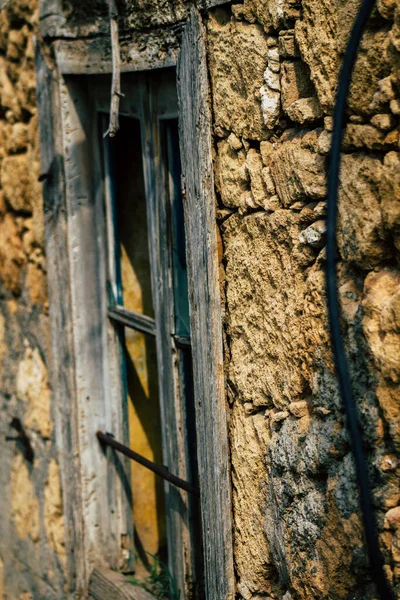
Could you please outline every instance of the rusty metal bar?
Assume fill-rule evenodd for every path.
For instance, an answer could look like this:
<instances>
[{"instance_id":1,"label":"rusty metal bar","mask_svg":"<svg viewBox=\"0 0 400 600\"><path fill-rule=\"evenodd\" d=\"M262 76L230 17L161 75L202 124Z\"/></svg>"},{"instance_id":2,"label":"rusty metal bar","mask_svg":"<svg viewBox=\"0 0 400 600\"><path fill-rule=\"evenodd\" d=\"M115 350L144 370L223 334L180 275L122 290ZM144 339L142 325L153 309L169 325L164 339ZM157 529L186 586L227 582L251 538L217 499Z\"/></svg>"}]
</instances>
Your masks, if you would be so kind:
<instances>
[{"instance_id":1,"label":"rusty metal bar","mask_svg":"<svg viewBox=\"0 0 400 600\"><path fill-rule=\"evenodd\" d=\"M160 477L173 485L190 493L198 497L200 496L199 490L184 480L170 473L166 467L160 466L147 459L116 440L110 435L101 431L99 431L95 434L100 442L111 447L153 472Z\"/></svg>"}]
</instances>

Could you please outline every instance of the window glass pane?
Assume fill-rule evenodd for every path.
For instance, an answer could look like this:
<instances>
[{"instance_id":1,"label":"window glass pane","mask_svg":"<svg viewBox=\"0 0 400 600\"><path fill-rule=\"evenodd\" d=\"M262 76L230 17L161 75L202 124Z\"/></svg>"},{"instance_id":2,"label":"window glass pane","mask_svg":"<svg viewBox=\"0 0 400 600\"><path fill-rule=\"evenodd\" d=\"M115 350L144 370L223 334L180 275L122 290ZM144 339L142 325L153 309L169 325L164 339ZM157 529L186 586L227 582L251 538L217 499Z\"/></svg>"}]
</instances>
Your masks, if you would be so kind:
<instances>
[{"instance_id":1,"label":"window glass pane","mask_svg":"<svg viewBox=\"0 0 400 600\"><path fill-rule=\"evenodd\" d=\"M178 119L170 119L163 122L163 126L165 134L166 166L168 194L170 199L172 236L171 237L173 278L175 315L175 334L180 336L189 337L190 333L188 289L186 254L186 246L183 203L181 184L181 166L179 148Z\"/></svg>"},{"instance_id":2,"label":"window glass pane","mask_svg":"<svg viewBox=\"0 0 400 600\"><path fill-rule=\"evenodd\" d=\"M109 143L113 146L112 152L113 168L115 175L114 196L113 200L115 208L115 230L119 233L116 242L119 246L120 273L123 305L130 310L153 317L154 316L152 299L148 239L146 204L143 169L140 123L137 119L120 117L120 129L116 137L111 139Z\"/></svg>"},{"instance_id":3,"label":"window glass pane","mask_svg":"<svg viewBox=\"0 0 400 600\"><path fill-rule=\"evenodd\" d=\"M130 447L135 451L156 463L162 464L161 422L159 404L157 362L155 339L130 329L125 328L125 358L128 402ZM131 466L133 501L133 517L139 543L146 552L157 555L164 561L166 552L166 537L164 489L162 480L146 468L132 461Z\"/></svg>"}]
</instances>

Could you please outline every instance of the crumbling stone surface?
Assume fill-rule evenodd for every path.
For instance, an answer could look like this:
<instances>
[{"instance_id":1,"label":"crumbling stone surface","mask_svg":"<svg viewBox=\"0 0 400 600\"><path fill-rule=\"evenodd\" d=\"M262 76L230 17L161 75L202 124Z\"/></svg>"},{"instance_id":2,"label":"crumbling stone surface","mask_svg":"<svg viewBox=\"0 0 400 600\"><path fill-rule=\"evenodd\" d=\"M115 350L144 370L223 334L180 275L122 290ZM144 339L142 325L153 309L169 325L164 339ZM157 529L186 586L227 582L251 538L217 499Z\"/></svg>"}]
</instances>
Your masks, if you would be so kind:
<instances>
[{"instance_id":1,"label":"crumbling stone surface","mask_svg":"<svg viewBox=\"0 0 400 600\"><path fill-rule=\"evenodd\" d=\"M0 597L6 600L28 599L59 600L65 596L63 512L48 381L49 331L47 304L46 266L44 254L44 225L39 163L34 66L33 36L36 26L36 2L31 0L15 0L0 12L0 317L0 404L1 418L0 453L2 457L0 469ZM13 419L20 419L34 449L34 461L29 463L23 444L14 440L6 441L6 436L13 437L18 433L10 425Z\"/></svg>"},{"instance_id":2,"label":"crumbling stone surface","mask_svg":"<svg viewBox=\"0 0 400 600\"><path fill-rule=\"evenodd\" d=\"M292 143L276 144L270 159L271 174L276 186L278 196L284 206L288 206L294 202L309 199L315 200L324 198L326 192L325 159L307 149L303 148L296 142Z\"/></svg>"},{"instance_id":3,"label":"crumbling stone surface","mask_svg":"<svg viewBox=\"0 0 400 600\"><path fill-rule=\"evenodd\" d=\"M26 462L21 454L17 454L14 459L11 474L12 504L12 518L14 522L18 536L23 540L29 535L33 542L37 542L39 538L39 504L32 483L29 471Z\"/></svg>"},{"instance_id":4,"label":"crumbling stone surface","mask_svg":"<svg viewBox=\"0 0 400 600\"><path fill-rule=\"evenodd\" d=\"M339 70L348 36L360 2L269 1L262 17L257 11L262 3L247 1L224 10L223 23L215 12L208 20L211 79L213 94L216 178L219 208L226 215L220 224L226 363L225 368L232 462L234 546L238 596L245 600L264 598L280 600L339 599L371 600L375 597L365 551L354 467L330 349L325 292L325 259L327 162L333 127L332 114ZM400 207L399 116L400 4L392 0L382 0L367 27L355 69L351 90L340 181L338 237L339 255L338 274L343 328L354 391L365 439L379 532L387 576L400 598L399 510L400 344L398 316ZM237 26L258 28L266 49L256 58L256 77L264 127L249 128L249 113L242 117L236 112L233 94L225 106L215 98L215 89L226 90L236 78L219 64L229 63ZM214 58L217 34L225 43L218 43L218 60Z\"/></svg>"},{"instance_id":5,"label":"crumbling stone surface","mask_svg":"<svg viewBox=\"0 0 400 600\"><path fill-rule=\"evenodd\" d=\"M29 429L38 431L43 438L50 438L52 431L52 423L50 417L50 393L46 367L40 355L38 348L32 349L26 340L26 349L23 357L18 366L16 381L16 393L19 399L23 401L26 407L26 413L24 421L24 425Z\"/></svg>"},{"instance_id":6,"label":"crumbling stone surface","mask_svg":"<svg viewBox=\"0 0 400 600\"><path fill-rule=\"evenodd\" d=\"M338 238L339 247L342 257L348 262L354 262L362 268L371 269L390 256L390 251L385 241L379 193L378 192L382 174L382 165L380 160L366 155L351 154L343 157L341 176L340 205L339 211L340 225L340 230Z\"/></svg>"},{"instance_id":7,"label":"crumbling stone surface","mask_svg":"<svg viewBox=\"0 0 400 600\"><path fill-rule=\"evenodd\" d=\"M225 247L227 287L227 300L231 316L229 328L231 361L229 371L229 383L244 401L259 406L282 409L286 404L302 395L306 387L305 373L307 369L299 349L307 346L304 332L307 328L299 302L305 303L297 293L305 276L305 269L314 258L314 252L306 247L304 253L299 238L301 228L299 215L287 210L278 209L270 215L262 212L242 218L236 216L229 218L223 228L223 236ZM243 364L241 358L251 346L253 356ZM280 290L279 282L286 280L286 285ZM263 368L267 359L270 369ZM269 312L265 313L265 305L269 305Z\"/></svg>"},{"instance_id":8,"label":"crumbling stone surface","mask_svg":"<svg viewBox=\"0 0 400 600\"><path fill-rule=\"evenodd\" d=\"M212 72L212 98L215 122L214 127L221 130L232 132L239 137L255 139L262 139L265 134L265 128L259 99L260 95L259 91L263 84L263 78L268 58L268 46L265 34L260 26L253 24L231 21L229 13L226 9L215 9L208 22L208 35L210 68Z\"/></svg>"}]
</instances>

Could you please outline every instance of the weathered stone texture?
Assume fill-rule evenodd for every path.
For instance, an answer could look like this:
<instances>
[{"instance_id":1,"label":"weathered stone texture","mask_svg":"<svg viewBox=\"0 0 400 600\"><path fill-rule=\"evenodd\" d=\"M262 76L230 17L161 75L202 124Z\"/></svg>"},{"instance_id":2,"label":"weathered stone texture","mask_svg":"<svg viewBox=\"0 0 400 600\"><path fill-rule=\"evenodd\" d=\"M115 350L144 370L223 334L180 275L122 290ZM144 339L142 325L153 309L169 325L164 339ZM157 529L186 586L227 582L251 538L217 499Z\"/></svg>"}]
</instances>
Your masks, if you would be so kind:
<instances>
[{"instance_id":1,"label":"weathered stone texture","mask_svg":"<svg viewBox=\"0 0 400 600\"><path fill-rule=\"evenodd\" d=\"M339 209L340 229L338 240L340 252L345 261L357 263L361 268L371 269L385 259L389 258L390 252L388 245L384 243L384 234L380 201L378 192L382 173L382 165L379 159L364 155L353 154L343 156L341 176L340 207Z\"/></svg>"},{"instance_id":2,"label":"weathered stone texture","mask_svg":"<svg viewBox=\"0 0 400 600\"><path fill-rule=\"evenodd\" d=\"M21 539L25 539L29 535L34 542L37 542L39 538L39 505L31 479L27 464L22 454L17 454L14 458L12 466L11 475L12 507L11 515L18 535Z\"/></svg>"},{"instance_id":3,"label":"weathered stone texture","mask_svg":"<svg viewBox=\"0 0 400 600\"><path fill-rule=\"evenodd\" d=\"M230 416L235 554L239 597L245 600L374 599L364 545L355 473L330 348L325 299L325 257L327 157L333 128L332 113L340 64L351 25L361 2L269 1L260 15L261 2L248 0L229 11L216 12L208 22L216 158L215 162L222 237L223 296L225 300L226 378ZM398 259L400 222L399 103L400 4L392 0L381 0L364 36L353 79L340 182L338 239L339 245L339 291L342 307L343 327L354 389L367 446L373 492L386 571L400 598L399 506L400 350L398 303L400 286ZM230 87L240 79L220 64L237 64L255 64L253 78L260 87L259 102L265 127L252 127L254 111L238 112L244 101ZM232 51L239 25L242 32L263 31L264 49L253 61Z\"/></svg>"},{"instance_id":4,"label":"weathered stone texture","mask_svg":"<svg viewBox=\"0 0 400 600\"><path fill-rule=\"evenodd\" d=\"M398 449L400 449L400 405L399 401L400 363L400 272L390 269L385 269L378 272L373 272L368 275L365 281L365 287L363 303L363 330L369 345L376 368L379 383L377 393L378 399L392 435L393 441Z\"/></svg>"},{"instance_id":5,"label":"weathered stone texture","mask_svg":"<svg viewBox=\"0 0 400 600\"><path fill-rule=\"evenodd\" d=\"M39 175L39 157L35 89L33 36L36 25L36 2L31 0L15 0L0 12L0 286L0 405L1 417L0 454L2 458L0 470L0 572L0 598L7 600L59 600L64 597L64 542L62 501L54 440L47 369L49 338L47 307L46 267L44 253L44 230L43 205ZM34 461L29 463L22 444L13 440L6 441L6 436L14 437L17 431L9 426L15 417L22 422L34 450Z\"/></svg>"},{"instance_id":6,"label":"weathered stone texture","mask_svg":"<svg viewBox=\"0 0 400 600\"><path fill-rule=\"evenodd\" d=\"M263 212L247 216L243 219L239 217L230 217L223 228L223 235L227 265L227 300L231 316L229 328L231 359L229 373L229 383L245 402L251 402L255 405L280 409L303 394L307 388L308 365L303 361L306 344L304 333L308 328L302 308L307 267L313 261L315 253L310 249L303 247L298 239L301 231L299 214L284 210L278 210L269 215ZM242 359L247 353L246 348L251 350L251 357L242 364ZM271 366L267 369L263 368L266 362Z\"/></svg>"},{"instance_id":7,"label":"weathered stone texture","mask_svg":"<svg viewBox=\"0 0 400 600\"><path fill-rule=\"evenodd\" d=\"M265 129L259 100L260 96L259 91L263 84L263 77L267 62L268 48L266 36L260 26L238 22L230 21L229 13L224 9L217 9L208 21L209 58L212 75L212 98L215 122L215 128L222 131L231 131L240 137L255 139L262 139L265 134Z\"/></svg>"},{"instance_id":8,"label":"weathered stone texture","mask_svg":"<svg viewBox=\"0 0 400 600\"><path fill-rule=\"evenodd\" d=\"M298 143L288 143L277 146L271 154L270 159L271 174L274 180L278 195L282 203L285 207L289 206L295 202L308 199L318 200L324 198L326 191L326 180L324 168L325 162L324 158L302 147Z\"/></svg>"}]
</instances>

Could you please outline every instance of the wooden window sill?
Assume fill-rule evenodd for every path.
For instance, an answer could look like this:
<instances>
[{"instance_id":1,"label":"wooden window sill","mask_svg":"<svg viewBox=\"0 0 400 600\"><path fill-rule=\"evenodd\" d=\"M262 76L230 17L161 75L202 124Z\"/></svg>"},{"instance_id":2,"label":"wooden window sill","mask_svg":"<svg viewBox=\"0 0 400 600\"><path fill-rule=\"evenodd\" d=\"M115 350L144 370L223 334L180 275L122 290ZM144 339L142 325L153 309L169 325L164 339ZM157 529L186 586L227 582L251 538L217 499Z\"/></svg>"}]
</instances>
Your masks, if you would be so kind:
<instances>
[{"instance_id":1,"label":"wooden window sill","mask_svg":"<svg viewBox=\"0 0 400 600\"><path fill-rule=\"evenodd\" d=\"M89 584L89 600L155 600L154 596L142 588L134 585L127 580L125 576L110 569L101 568L95 568L92 573Z\"/></svg>"}]
</instances>

